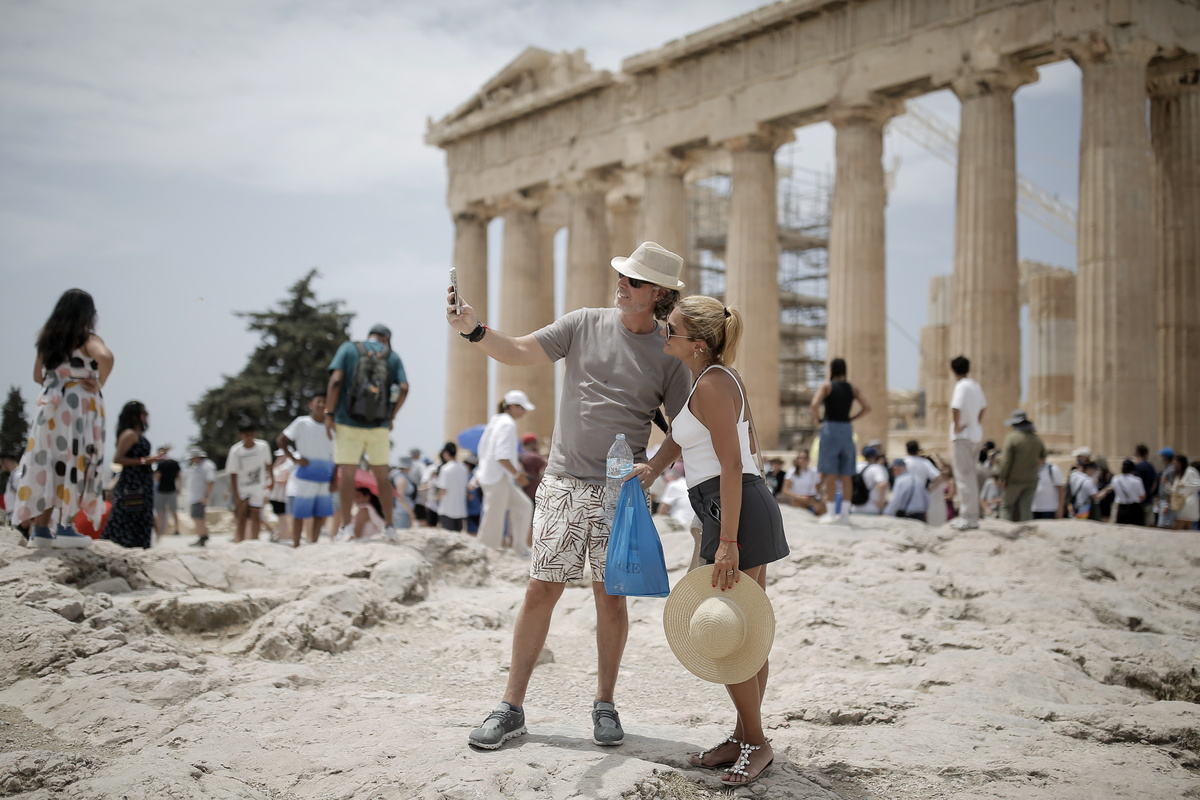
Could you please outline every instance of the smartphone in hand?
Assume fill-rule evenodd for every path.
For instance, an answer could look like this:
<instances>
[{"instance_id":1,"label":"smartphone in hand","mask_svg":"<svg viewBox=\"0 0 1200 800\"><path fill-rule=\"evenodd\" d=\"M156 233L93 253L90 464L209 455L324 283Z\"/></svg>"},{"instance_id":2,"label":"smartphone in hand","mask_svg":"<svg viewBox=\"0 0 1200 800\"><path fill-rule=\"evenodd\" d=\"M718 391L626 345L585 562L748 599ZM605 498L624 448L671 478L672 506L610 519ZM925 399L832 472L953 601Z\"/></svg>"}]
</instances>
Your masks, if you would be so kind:
<instances>
[{"instance_id":1,"label":"smartphone in hand","mask_svg":"<svg viewBox=\"0 0 1200 800\"><path fill-rule=\"evenodd\" d=\"M461 303L459 295L459 291L456 268L452 267L450 269L450 280L454 296L454 306L456 315L461 315Z\"/></svg>"}]
</instances>

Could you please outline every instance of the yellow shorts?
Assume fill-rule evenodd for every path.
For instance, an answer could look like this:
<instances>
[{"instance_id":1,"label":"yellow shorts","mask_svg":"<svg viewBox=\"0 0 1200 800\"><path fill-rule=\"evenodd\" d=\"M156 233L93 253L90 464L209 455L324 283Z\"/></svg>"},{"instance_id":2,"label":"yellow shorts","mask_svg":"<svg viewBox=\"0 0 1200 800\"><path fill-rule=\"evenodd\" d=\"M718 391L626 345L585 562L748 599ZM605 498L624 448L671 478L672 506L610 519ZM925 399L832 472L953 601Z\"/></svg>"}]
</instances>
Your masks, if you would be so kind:
<instances>
[{"instance_id":1,"label":"yellow shorts","mask_svg":"<svg viewBox=\"0 0 1200 800\"><path fill-rule=\"evenodd\" d=\"M334 447L334 462L339 465L351 464L358 465L365 451L370 466L387 466L390 452L389 429L385 427L363 428L340 424L335 424L336 436Z\"/></svg>"}]
</instances>

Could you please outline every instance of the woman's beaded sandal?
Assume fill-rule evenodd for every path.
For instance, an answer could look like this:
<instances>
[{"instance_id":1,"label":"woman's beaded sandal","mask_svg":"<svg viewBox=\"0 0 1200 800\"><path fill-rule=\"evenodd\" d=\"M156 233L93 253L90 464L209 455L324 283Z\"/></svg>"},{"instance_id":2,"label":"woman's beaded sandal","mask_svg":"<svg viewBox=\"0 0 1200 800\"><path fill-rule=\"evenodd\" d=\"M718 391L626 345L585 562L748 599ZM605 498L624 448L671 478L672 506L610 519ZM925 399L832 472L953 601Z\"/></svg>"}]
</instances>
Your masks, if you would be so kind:
<instances>
[{"instance_id":1,"label":"woman's beaded sandal","mask_svg":"<svg viewBox=\"0 0 1200 800\"><path fill-rule=\"evenodd\" d=\"M748 771L751 754L765 746L766 742L761 745L753 745L744 741L740 743L741 751L739 758L726 772L730 775L744 778L744 780L732 780L721 778L721 783L730 786L743 786L752 783L762 776L765 771L773 764L773 758L755 774L751 776Z\"/></svg>"},{"instance_id":2,"label":"woman's beaded sandal","mask_svg":"<svg viewBox=\"0 0 1200 800\"><path fill-rule=\"evenodd\" d=\"M737 759L724 761L719 763L711 764L704 763L704 758L708 755L730 743L741 745L742 744L739 740L732 736L728 736L721 742L714 746L689 756L689 762L692 766L707 769L716 769L729 767L737 763Z\"/></svg>"}]
</instances>

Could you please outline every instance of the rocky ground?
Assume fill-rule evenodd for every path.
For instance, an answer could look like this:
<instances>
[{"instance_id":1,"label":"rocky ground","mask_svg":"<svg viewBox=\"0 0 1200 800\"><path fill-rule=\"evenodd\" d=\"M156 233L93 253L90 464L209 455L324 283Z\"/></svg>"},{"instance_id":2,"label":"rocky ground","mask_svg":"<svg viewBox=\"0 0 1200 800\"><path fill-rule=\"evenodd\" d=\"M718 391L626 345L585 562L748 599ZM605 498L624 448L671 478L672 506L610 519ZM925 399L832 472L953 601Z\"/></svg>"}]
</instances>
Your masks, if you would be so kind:
<instances>
[{"instance_id":1,"label":"rocky ground","mask_svg":"<svg viewBox=\"0 0 1200 800\"><path fill-rule=\"evenodd\" d=\"M564 594L526 704L529 734L492 753L472 751L465 738L498 700L507 670L513 620L522 598L526 564L512 554L488 552L453 533L406 532L401 546L323 544L294 550L265 542L233 545L221 534L204 550L187 548L187 537L169 537L148 553L102 543L81 552L25 550L16 532L0 532L0 796L27 798L323 798L695 798L728 796L815 800L1006 798L1200 798L1200 536L1068 521L1019 526L994 521L966 534L901 520L854 519L851 526L824 526L784 508L792 555L770 571L778 627L764 712L777 755L774 767L755 785L728 791L711 772L687 767L686 752L717 742L732 722L723 689L693 677L676 663L662 635L660 598L630 601L631 630L617 699L628 738L620 749L591 745L589 714L595 679L594 622L590 586L573 584ZM681 576L692 551L689 533L663 533L672 579Z\"/></svg>"}]
</instances>

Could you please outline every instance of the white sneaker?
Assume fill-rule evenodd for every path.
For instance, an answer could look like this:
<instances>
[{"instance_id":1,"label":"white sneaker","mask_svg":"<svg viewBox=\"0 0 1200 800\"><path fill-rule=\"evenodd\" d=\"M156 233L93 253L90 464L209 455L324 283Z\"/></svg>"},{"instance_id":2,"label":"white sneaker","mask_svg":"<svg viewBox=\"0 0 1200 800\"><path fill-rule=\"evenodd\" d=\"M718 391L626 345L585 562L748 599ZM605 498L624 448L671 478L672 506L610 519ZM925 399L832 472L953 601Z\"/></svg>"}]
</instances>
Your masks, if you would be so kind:
<instances>
[{"instance_id":1,"label":"white sneaker","mask_svg":"<svg viewBox=\"0 0 1200 800\"><path fill-rule=\"evenodd\" d=\"M832 511L830 511L818 518L818 523L823 524L832 524L836 522L838 518Z\"/></svg>"},{"instance_id":2,"label":"white sneaker","mask_svg":"<svg viewBox=\"0 0 1200 800\"><path fill-rule=\"evenodd\" d=\"M353 525L348 524L342 526L333 537L333 541L337 543L353 541L355 538Z\"/></svg>"},{"instance_id":3,"label":"white sneaker","mask_svg":"<svg viewBox=\"0 0 1200 800\"><path fill-rule=\"evenodd\" d=\"M969 521L961 517L958 517L949 524L954 529L960 531L970 530L979 528L978 523Z\"/></svg>"},{"instance_id":4,"label":"white sneaker","mask_svg":"<svg viewBox=\"0 0 1200 800\"><path fill-rule=\"evenodd\" d=\"M387 543L395 544L399 544L400 542L397 532L394 526L389 525L384 528L383 537Z\"/></svg>"},{"instance_id":5,"label":"white sneaker","mask_svg":"<svg viewBox=\"0 0 1200 800\"><path fill-rule=\"evenodd\" d=\"M850 525L850 515L848 509L843 509L843 510L837 519L838 524Z\"/></svg>"}]
</instances>

